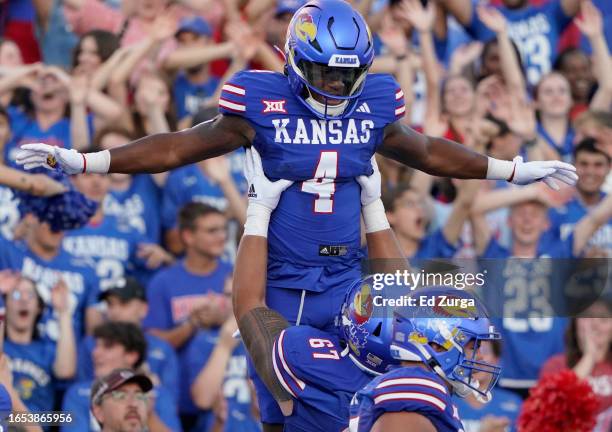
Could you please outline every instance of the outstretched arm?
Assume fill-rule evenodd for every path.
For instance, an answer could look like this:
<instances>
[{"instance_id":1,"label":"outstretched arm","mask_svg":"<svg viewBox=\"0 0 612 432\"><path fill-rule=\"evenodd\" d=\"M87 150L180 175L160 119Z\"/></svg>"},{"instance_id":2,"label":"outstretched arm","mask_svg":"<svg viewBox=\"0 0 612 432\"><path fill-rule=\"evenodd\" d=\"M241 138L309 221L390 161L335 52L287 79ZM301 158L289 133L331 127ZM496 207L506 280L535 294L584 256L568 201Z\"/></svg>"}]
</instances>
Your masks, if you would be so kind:
<instances>
[{"instance_id":1,"label":"outstretched arm","mask_svg":"<svg viewBox=\"0 0 612 432\"><path fill-rule=\"evenodd\" d=\"M140 139L126 145L109 150L84 154L44 144L28 144L23 146L17 157L17 163L23 165L28 170L39 166L54 167L59 164L63 171L69 174L73 174L85 172L98 173L114 172L119 173L155 173L167 171L181 166L228 153L242 146L249 146L255 133L247 121L239 117L219 115L214 119L180 132L155 134Z\"/></svg>"},{"instance_id":2,"label":"outstretched arm","mask_svg":"<svg viewBox=\"0 0 612 432\"><path fill-rule=\"evenodd\" d=\"M382 155L435 176L450 177L462 179L481 179L504 180L517 184L528 184L536 181L542 180L552 188L559 189L552 178L573 186L578 178L572 165L558 161L537 161L524 163L519 156L512 161L506 161L488 157L472 150L461 144L441 138L432 137L421 134L397 121L386 127L383 142L377 151Z\"/></svg>"}]
</instances>

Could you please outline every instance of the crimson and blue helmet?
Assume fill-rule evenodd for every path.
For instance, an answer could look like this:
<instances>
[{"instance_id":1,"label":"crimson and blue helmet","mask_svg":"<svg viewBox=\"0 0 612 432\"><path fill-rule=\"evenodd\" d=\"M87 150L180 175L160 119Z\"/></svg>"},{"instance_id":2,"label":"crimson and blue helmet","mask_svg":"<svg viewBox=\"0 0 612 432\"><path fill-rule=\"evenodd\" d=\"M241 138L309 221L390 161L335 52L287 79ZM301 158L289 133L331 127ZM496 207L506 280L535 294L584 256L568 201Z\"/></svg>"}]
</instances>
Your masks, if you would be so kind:
<instances>
[{"instance_id":1,"label":"crimson and blue helmet","mask_svg":"<svg viewBox=\"0 0 612 432\"><path fill-rule=\"evenodd\" d=\"M396 308L392 330L393 334L390 346L390 355L394 360L423 362L450 385L458 396L464 397L472 393L479 401L488 402L491 398L491 390L498 380L502 368L482 360L478 355L481 344L502 338L495 330L481 301L468 292L451 287L427 287L416 291L410 296L416 299L416 307Z\"/></svg>"},{"instance_id":2,"label":"crimson and blue helmet","mask_svg":"<svg viewBox=\"0 0 612 432\"><path fill-rule=\"evenodd\" d=\"M320 118L340 118L351 113L363 89L368 70L374 60L374 47L370 31L363 17L344 0L315 0L309 2L296 11L288 27L285 50L286 62L286 71L291 89L307 108ZM312 95L318 95L318 101Z\"/></svg>"},{"instance_id":3,"label":"crimson and blue helmet","mask_svg":"<svg viewBox=\"0 0 612 432\"><path fill-rule=\"evenodd\" d=\"M392 338L392 326L393 310L379 304L381 298L391 297L390 293L394 287L385 286L380 290L375 289L375 285L373 275L353 283L347 292L340 314L340 336L349 348L349 356L359 368L373 375L379 375L388 371L391 367L400 362L390 357L390 346Z\"/></svg>"}]
</instances>

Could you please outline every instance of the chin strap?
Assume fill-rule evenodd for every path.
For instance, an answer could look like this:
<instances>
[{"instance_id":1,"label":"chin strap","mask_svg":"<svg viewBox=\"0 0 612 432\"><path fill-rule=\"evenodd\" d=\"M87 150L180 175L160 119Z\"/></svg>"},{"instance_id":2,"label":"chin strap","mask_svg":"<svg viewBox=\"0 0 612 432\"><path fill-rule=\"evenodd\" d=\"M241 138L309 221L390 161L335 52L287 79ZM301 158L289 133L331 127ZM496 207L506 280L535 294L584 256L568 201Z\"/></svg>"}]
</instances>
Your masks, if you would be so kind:
<instances>
[{"instance_id":1,"label":"chin strap","mask_svg":"<svg viewBox=\"0 0 612 432\"><path fill-rule=\"evenodd\" d=\"M348 104L348 100L343 101L341 104L332 106L326 103L325 104L318 101L313 97L309 89L308 90L309 96L305 100L313 109L323 115L338 116L342 114L345 111Z\"/></svg>"}]
</instances>

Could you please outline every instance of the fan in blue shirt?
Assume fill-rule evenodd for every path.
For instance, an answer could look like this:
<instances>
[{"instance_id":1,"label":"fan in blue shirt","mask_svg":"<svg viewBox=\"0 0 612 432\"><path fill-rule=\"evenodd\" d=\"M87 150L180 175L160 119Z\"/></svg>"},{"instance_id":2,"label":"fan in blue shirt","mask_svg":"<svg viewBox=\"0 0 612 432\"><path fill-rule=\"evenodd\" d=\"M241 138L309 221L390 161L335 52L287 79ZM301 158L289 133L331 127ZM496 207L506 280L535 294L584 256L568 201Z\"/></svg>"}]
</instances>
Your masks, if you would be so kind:
<instances>
[{"instance_id":1,"label":"fan in blue shirt","mask_svg":"<svg viewBox=\"0 0 612 432\"><path fill-rule=\"evenodd\" d=\"M84 227L69 231L66 235L62 245L64 250L73 256L89 262L93 265L100 280L100 290L104 291L113 280L122 277L127 274L137 277L142 282L146 282L150 276L151 271L164 264L173 262L173 258L158 245L146 242L146 238L130 226L125 219L105 215L103 206L99 206L98 210ZM74 183L78 190L95 202L102 203L108 193L110 185L110 177L93 174L82 174L74 178Z\"/></svg>"},{"instance_id":2,"label":"fan in blue shirt","mask_svg":"<svg viewBox=\"0 0 612 432\"><path fill-rule=\"evenodd\" d=\"M561 35L579 9L580 0L550 0L539 6L531 5L528 0L502 0L503 5L498 7L508 22L508 33L510 37L518 46L525 63L528 83L535 86L542 76L550 71L558 53L558 46ZM473 0L444 0L445 5L448 9L466 29L473 38L484 42L494 38L493 34L478 17L476 10L477 1Z\"/></svg>"},{"instance_id":3,"label":"fan in blue shirt","mask_svg":"<svg viewBox=\"0 0 612 432\"><path fill-rule=\"evenodd\" d=\"M221 52L216 56L205 49L212 46L212 31L208 23L202 18L198 16L186 17L180 21L175 36L180 48L190 48L192 53L200 53L208 60L204 62L199 61L198 55L192 55L188 65L184 71L179 72L174 82L173 89L174 100L178 119L183 120L187 117L192 117L207 104L214 105L211 99L220 84L220 79L210 74L210 61L227 56L231 53L229 44L225 53Z\"/></svg>"},{"instance_id":4,"label":"fan in blue shirt","mask_svg":"<svg viewBox=\"0 0 612 432\"><path fill-rule=\"evenodd\" d=\"M41 296L47 305L51 306L51 290L61 277L70 291L69 302L75 334L82 335L85 329L84 325L85 315L95 306L99 288L99 280L96 276L93 268L87 264L72 257L61 249L63 232L55 233L51 231L48 224L35 221L34 225L25 242L11 242L0 238L0 268L18 270L26 277L34 281ZM57 319L49 308L45 308L39 326L41 334L53 340L57 340L59 331Z\"/></svg>"},{"instance_id":5,"label":"fan in blue shirt","mask_svg":"<svg viewBox=\"0 0 612 432\"><path fill-rule=\"evenodd\" d=\"M157 183L158 179L154 176L148 174L132 175L115 173L110 175L110 189L103 202L104 214L114 216L121 219L140 234L146 237L148 242L160 243L161 229L161 190ZM100 150L110 149L127 144L133 137L132 133L123 127L113 126L108 126L97 132L92 148Z\"/></svg>"},{"instance_id":6,"label":"fan in blue shirt","mask_svg":"<svg viewBox=\"0 0 612 432\"><path fill-rule=\"evenodd\" d=\"M15 153L23 143L44 142L48 144L68 149L73 147L71 136L71 119L64 116L68 100L68 91L56 76L61 72L47 72L40 80L40 86L38 90L32 93L32 103L34 107L34 113L28 113L17 107L9 107L9 111L12 133L12 137L9 143L3 149L5 162L14 165ZM88 115L86 119L88 139L93 135L93 115ZM85 143L77 143L76 147L83 147Z\"/></svg>"},{"instance_id":7,"label":"fan in blue shirt","mask_svg":"<svg viewBox=\"0 0 612 432\"><path fill-rule=\"evenodd\" d=\"M114 322L109 322L100 325L94 331L95 347L92 353L94 368L94 376L98 378L106 375L115 369L125 368L136 369L143 365L147 350L145 335L134 323ZM94 380L85 380L74 384L66 391L62 405L62 411L72 413L73 423L60 427L60 431L99 431L100 427L91 412L90 392ZM155 404L152 414L170 430L179 432L182 430L177 411L176 403L171 393L161 387L155 386L154 391Z\"/></svg>"},{"instance_id":8,"label":"fan in blue shirt","mask_svg":"<svg viewBox=\"0 0 612 432\"><path fill-rule=\"evenodd\" d=\"M228 413L222 430L226 432L240 431L245 432L258 432L262 430L258 418L253 416L254 400L254 394L251 390L248 380L247 365L247 354L243 345L232 336L237 328L235 320L232 316L221 328L218 335L205 331L198 332L189 348L189 373L191 394L195 404L202 411L196 427L192 431L197 432L205 432L211 420L211 410L220 405L225 406L224 411ZM224 402L218 400L223 398Z\"/></svg>"},{"instance_id":9,"label":"fan in blue shirt","mask_svg":"<svg viewBox=\"0 0 612 432\"><path fill-rule=\"evenodd\" d=\"M59 318L59 336L56 343L40 335L37 326L45 308L45 303L39 295L33 282L26 278L18 276L15 280L15 285L6 295L6 339L4 343L4 353L8 356L13 377L13 386L28 409L33 412L41 412L54 410L54 378L63 379L72 378L76 371L76 341L72 326L68 300L68 288L60 284L54 288L52 294L53 311Z\"/></svg>"},{"instance_id":10,"label":"fan in blue shirt","mask_svg":"<svg viewBox=\"0 0 612 432\"><path fill-rule=\"evenodd\" d=\"M151 281L147 290L149 309L143 324L150 332L170 343L178 351L180 374L179 406L182 414L196 416L197 410L190 398L187 351L197 329L204 328L215 331L225 320L230 311L230 303L224 292L231 281L232 267L219 259L223 252L226 240L226 217L215 208L199 203L192 203L185 206L179 214L179 232L186 246L185 258L177 263L158 272Z\"/></svg>"},{"instance_id":11,"label":"fan in blue shirt","mask_svg":"<svg viewBox=\"0 0 612 432\"><path fill-rule=\"evenodd\" d=\"M605 199L607 195L601 190L611 166L610 156L600 150L593 139L587 138L579 143L574 150L574 159L579 177L576 187L576 196L560 208L551 209L549 215L551 222L551 230L564 240L573 232L577 223L595 207ZM612 218L609 218L594 234L588 243L589 247L596 247L607 253L608 256L612 256Z\"/></svg>"},{"instance_id":12,"label":"fan in blue shirt","mask_svg":"<svg viewBox=\"0 0 612 432\"><path fill-rule=\"evenodd\" d=\"M564 315L565 306L562 294L570 268L568 259L581 256L590 238L612 215L612 198L607 198L578 222L573 233L565 240L555 239L544 235L549 226L547 204L541 200L519 201L511 206L508 224L512 230L512 249L502 248L492 236L482 214L475 215L473 222L476 251L481 259L481 265L487 272L487 285L481 294L489 306L493 306L496 322L505 340L501 360L504 372L500 383L505 387L523 390L532 386L537 379L540 368L549 357L564 350L563 337L567 320L559 317ZM509 203L516 190L507 190Z\"/></svg>"},{"instance_id":13,"label":"fan in blue shirt","mask_svg":"<svg viewBox=\"0 0 612 432\"><path fill-rule=\"evenodd\" d=\"M461 232L469 214L469 209L478 189L478 182L458 181L457 186L458 195L452 205L452 209L443 227L429 234L427 232L427 226L430 221L423 203L427 201L417 191L407 186L397 186L385 199L385 207L389 221L397 236L404 254L413 261L418 261L436 258L452 258L457 251Z\"/></svg>"}]
</instances>

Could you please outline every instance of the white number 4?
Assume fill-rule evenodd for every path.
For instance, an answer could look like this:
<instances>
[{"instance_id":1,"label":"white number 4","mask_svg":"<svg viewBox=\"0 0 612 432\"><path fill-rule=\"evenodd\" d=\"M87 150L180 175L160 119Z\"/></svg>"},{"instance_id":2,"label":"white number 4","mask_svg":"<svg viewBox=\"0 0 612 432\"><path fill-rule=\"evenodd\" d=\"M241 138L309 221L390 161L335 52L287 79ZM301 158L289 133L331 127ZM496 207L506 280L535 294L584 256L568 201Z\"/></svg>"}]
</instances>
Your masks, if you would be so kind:
<instances>
[{"instance_id":1,"label":"white number 4","mask_svg":"<svg viewBox=\"0 0 612 432\"><path fill-rule=\"evenodd\" d=\"M337 178L338 158L338 153L335 151L322 151L315 171L314 178L303 182L301 190L307 193L315 194L319 197L314 200L314 213L333 213L333 198L335 191L335 179Z\"/></svg>"}]
</instances>

